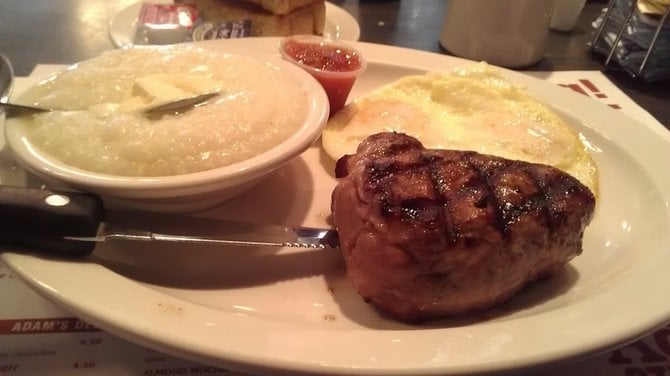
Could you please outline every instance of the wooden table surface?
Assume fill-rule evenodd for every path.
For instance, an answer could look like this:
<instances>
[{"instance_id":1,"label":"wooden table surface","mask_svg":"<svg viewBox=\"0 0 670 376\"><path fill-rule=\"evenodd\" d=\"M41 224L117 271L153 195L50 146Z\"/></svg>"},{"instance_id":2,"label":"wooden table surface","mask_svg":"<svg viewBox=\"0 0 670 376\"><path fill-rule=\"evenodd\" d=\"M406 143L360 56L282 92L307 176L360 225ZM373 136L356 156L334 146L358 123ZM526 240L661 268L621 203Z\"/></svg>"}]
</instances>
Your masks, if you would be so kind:
<instances>
[{"instance_id":1,"label":"wooden table surface","mask_svg":"<svg viewBox=\"0 0 670 376\"><path fill-rule=\"evenodd\" d=\"M108 36L107 25L119 11L132 4L138 0L1 0L0 5L0 53L6 54L14 64L17 75L28 75L33 67L38 63L68 64L95 56L105 50L113 48ZM447 54L438 41L447 0L333 0L332 2L344 8L356 18L361 28L361 41L400 46ZM527 70L601 70L605 68L601 58L592 57L586 46L592 35L591 23L606 5L602 0L587 3L575 29L569 33L550 32L543 60ZM606 75L628 95L670 129L670 81L648 84L631 78L623 72L605 71Z\"/></svg>"}]
</instances>

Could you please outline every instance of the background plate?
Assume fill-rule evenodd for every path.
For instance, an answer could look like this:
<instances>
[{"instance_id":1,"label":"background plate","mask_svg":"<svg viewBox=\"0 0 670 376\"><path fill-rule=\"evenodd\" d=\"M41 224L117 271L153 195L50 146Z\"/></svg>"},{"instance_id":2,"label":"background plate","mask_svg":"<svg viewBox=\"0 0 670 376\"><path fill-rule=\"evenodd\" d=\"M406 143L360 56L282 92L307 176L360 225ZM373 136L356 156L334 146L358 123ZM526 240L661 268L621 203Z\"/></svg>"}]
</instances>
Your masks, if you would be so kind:
<instances>
[{"instance_id":1,"label":"background plate","mask_svg":"<svg viewBox=\"0 0 670 376\"><path fill-rule=\"evenodd\" d=\"M509 303L481 315L462 319L445 319L414 327L386 318L363 302L346 279L343 262L336 251L219 248L153 244L112 243L99 246L90 260L72 261L6 251L1 258L33 288L92 324L120 337L176 356L246 372L278 375L303 373L376 375L481 373L559 361L600 352L640 336L670 319L670 305L666 302L670 260L670 175L665 173L670 155L670 134L659 125L641 124L602 104L561 87L508 70L503 73L552 106L587 140L600 170L600 199L595 218L585 233L584 253L570 263L564 272L521 293ZM335 183L331 161L315 146L253 190L235 200L198 215L277 223L329 226L330 193ZM356 83L352 96L360 95L402 76L430 70L446 70L471 62L443 55L365 43L351 43L371 61L369 67ZM203 46L240 53L276 54L277 38L202 42Z\"/></svg>"},{"instance_id":2,"label":"background plate","mask_svg":"<svg viewBox=\"0 0 670 376\"><path fill-rule=\"evenodd\" d=\"M324 27L324 36L328 38L355 41L359 39L360 35L360 29L356 20L345 10L326 1L326 19ZM127 48L133 46L136 29L137 18L141 7L142 2L138 2L123 9L113 18L108 27L109 34L112 44L117 48ZM153 3L164 3L171 4L172 0L154 0Z\"/></svg>"}]
</instances>

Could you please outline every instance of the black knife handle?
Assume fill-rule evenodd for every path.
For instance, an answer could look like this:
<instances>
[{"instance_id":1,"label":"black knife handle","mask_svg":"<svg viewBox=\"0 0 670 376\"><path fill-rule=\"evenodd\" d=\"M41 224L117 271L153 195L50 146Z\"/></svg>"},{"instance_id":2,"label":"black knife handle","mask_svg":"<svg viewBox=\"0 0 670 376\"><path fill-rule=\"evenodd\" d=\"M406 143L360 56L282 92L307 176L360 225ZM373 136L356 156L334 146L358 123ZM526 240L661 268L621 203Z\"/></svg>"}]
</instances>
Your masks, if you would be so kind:
<instances>
[{"instance_id":1,"label":"black knife handle","mask_svg":"<svg viewBox=\"0 0 670 376\"><path fill-rule=\"evenodd\" d=\"M104 215L104 207L101 199L94 195L81 193L52 191L44 189L33 189L18 187L0 186L0 246L40 251L67 256L83 256L91 253L95 246L96 242L63 239L64 236L77 236L86 237L95 236Z\"/></svg>"}]
</instances>

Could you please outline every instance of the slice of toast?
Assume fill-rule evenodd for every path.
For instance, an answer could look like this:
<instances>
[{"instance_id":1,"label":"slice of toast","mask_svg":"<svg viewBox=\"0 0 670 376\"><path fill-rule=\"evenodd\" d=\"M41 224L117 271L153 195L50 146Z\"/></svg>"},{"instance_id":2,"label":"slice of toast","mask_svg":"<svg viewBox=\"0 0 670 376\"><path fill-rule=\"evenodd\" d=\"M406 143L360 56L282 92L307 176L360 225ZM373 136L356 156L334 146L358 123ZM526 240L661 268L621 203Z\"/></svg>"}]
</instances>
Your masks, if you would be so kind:
<instances>
[{"instance_id":1,"label":"slice of toast","mask_svg":"<svg viewBox=\"0 0 670 376\"><path fill-rule=\"evenodd\" d=\"M206 21L223 21L227 22L251 20L251 36L286 36L298 34L311 34L322 35L325 22L325 2L312 0L305 6L295 9L287 14L275 14L266 10L261 6L252 2L235 0L176 0L177 3L197 5L198 17ZM274 3L289 2L307 2L307 0L279 0ZM258 2L272 2L268 0L252 0Z\"/></svg>"},{"instance_id":2,"label":"slice of toast","mask_svg":"<svg viewBox=\"0 0 670 376\"><path fill-rule=\"evenodd\" d=\"M323 0L246 0L246 1L259 5L268 11L275 14L288 14L299 8L301 8L316 2L323 2Z\"/></svg>"}]
</instances>

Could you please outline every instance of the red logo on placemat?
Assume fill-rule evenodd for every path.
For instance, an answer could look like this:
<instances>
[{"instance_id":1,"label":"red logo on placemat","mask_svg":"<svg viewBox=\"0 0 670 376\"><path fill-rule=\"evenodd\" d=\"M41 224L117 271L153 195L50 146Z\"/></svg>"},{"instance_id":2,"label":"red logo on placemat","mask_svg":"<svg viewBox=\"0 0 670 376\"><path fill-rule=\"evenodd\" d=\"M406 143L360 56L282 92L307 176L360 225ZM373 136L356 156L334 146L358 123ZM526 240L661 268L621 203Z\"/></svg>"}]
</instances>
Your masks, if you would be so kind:
<instances>
[{"instance_id":1,"label":"red logo on placemat","mask_svg":"<svg viewBox=\"0 0 670 376\"><path fill-rule=\"evenodd\" d=\"M562 84L558 85L569 88L578 93L591 97L599 99L608 99L607 95L599 90L597 86L587 79L578 79L578 83ZM617 109L621 109L620 105L616 104L607 104L611 107Z\"/></svg>"}]
</instances>

